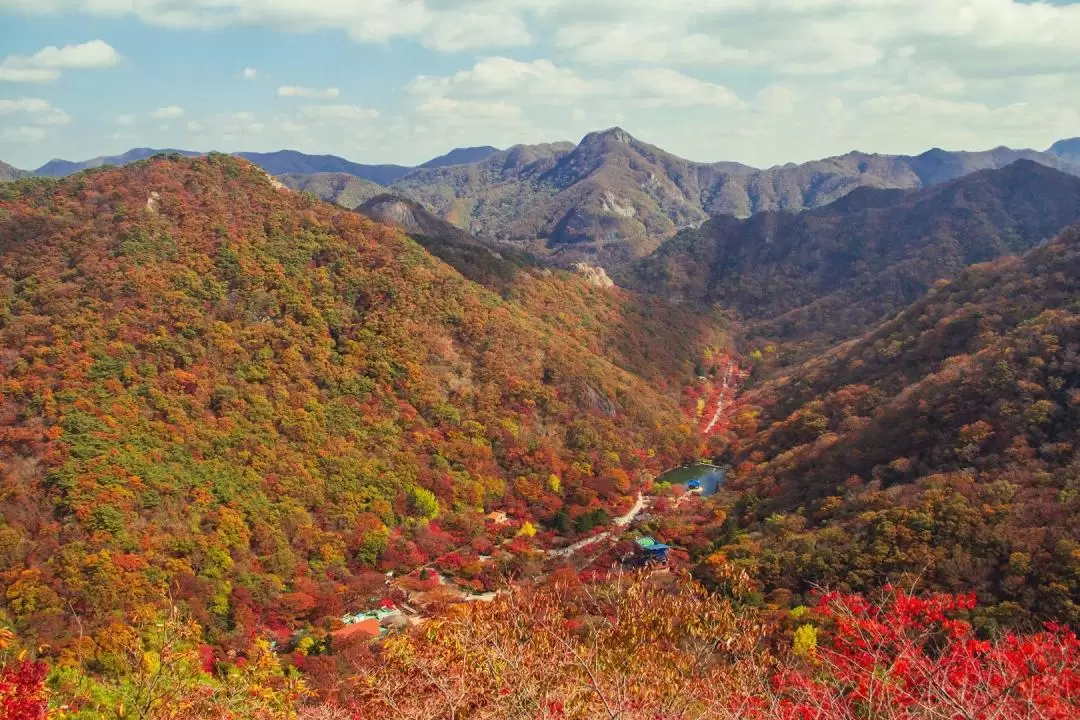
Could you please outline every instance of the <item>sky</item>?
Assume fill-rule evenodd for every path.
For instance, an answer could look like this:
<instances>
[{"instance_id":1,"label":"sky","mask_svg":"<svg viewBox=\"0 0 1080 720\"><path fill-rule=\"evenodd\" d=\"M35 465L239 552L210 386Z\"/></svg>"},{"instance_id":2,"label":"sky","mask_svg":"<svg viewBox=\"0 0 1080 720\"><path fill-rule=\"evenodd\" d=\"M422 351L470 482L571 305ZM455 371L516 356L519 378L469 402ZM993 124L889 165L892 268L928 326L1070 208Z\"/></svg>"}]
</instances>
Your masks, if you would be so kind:
<instances>
[{"instance_id":1,"label":"sky","mask_svg":"<svg viewBox=\"0 0 1080 720\"><path fill-rule=\"evenodd\" d=\"M230 151L296 150L340 155L356 162L416 164L460 146L576 141L591 131L618 125L643 140L695 161L737 161L761 167L858 151L916 154L932 147L971 151L999 146L1045 148L1058 139L1080 136L1080 1L1018 2L1011 0L0 0L0 160L30 170L55 157L77 160L143 147Z\"/></svg>"}]
</instances>

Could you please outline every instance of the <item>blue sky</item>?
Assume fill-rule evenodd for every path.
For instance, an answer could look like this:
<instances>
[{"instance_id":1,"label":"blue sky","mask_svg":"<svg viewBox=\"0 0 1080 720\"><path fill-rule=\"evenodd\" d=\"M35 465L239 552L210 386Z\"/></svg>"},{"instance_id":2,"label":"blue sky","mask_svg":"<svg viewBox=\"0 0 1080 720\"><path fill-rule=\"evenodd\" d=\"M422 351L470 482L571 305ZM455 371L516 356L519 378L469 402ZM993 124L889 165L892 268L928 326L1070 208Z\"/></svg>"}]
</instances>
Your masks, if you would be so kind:
<instances>
[{"instance_id":1,"label":"blue sky","mask_svg":"<svg viewBox=\"0 0 1080 720\"><path fill-rule=\"evenodd\" d=\"M983 0L308 0L0 0L0 160L31 169L55 157L77 160L143 146L232 151L289 149L342 155L360 162L417 163L457 146L577 140L588 131L618 124L648 142L697 160L734 160L762 166L852 151L918 152L933 146L976 150L999 145L1044 148L1059 138L1080 136L1080 4Z\"/></svg>"}]
</instances>

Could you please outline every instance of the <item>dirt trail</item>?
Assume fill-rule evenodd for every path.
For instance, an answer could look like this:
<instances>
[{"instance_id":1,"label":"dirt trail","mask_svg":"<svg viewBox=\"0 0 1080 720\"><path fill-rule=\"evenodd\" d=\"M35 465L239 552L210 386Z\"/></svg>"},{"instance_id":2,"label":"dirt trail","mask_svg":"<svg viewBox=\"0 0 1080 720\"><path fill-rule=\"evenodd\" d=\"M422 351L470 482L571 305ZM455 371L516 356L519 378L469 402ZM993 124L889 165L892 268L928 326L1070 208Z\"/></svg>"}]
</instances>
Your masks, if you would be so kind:
<instances>
[{"instance_id":1,"label":"dirt trail","mask_svg":"<svg viewBox=\"0 0 1080 720\"><path fill-rule=\"evenodd\" d=\"M729 362L718 396L716 409L711 419L704 429L703 434L708 435L719 420L726 406L726 401L728 393L730 389L730 382L734 367L734 362Z\"/></svg>"},{"instance_id":2,"label":"dirt trail","mask_svg":"<svg viewBox=\"0 0 1080 720\"><path fill-rule=\"evenodd\" d=\"M569 557L581 550L611 537L614 530L609 530L577 542L565 548L550 550L548 554L552 558ZM648 499L639 491L635 504L628 513L615 519L612 527L624 527L632 522L648 505Z\"/></svg>"}]
</instances>

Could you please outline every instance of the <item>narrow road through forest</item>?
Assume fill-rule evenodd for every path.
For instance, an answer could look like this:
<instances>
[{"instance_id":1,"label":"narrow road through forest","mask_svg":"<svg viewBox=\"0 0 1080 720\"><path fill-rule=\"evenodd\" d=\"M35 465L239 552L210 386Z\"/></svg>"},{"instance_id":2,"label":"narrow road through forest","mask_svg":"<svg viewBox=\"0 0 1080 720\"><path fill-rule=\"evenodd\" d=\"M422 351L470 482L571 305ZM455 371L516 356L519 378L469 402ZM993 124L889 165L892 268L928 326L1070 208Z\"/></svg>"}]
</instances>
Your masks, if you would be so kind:
<instances>
[{"instance_id":1,"label":"narrow road through forest","mask_svg":"<svg viewBox=\"0 0 1080 720\"><path fill-rule=\"evenodd\" d=\"M549 550L548 557L568 557L585 548L612 537L613 530L609 530L577 542L565 548ZM648 505L648 499L639 491L634 505L628 513L615 519L613 523L613 527L624 527L632 522Z\"/></svg>"},{"instance_id":2,"label":"narrow road through forest","mask_svg":"<svg viewBox=\"0 0 1080 720\"><path fill-rule=\"evenodd\" d=\"M731 377L734 367L734 362L729 362L718 397L716 409L711 419L704 429L703 434L707 436L719 420L726 406L727 395L729 391Z\"/></svg>"}]
</instances>

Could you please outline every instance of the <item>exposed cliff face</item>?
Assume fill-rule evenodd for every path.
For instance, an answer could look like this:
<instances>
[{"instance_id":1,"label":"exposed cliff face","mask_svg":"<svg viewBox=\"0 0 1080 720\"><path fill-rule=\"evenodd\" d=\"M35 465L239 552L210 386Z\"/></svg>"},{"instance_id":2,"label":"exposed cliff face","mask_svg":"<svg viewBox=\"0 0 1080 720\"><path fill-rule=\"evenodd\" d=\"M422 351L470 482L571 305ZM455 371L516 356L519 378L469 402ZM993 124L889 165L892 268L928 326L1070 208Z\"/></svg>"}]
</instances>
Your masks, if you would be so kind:
<instances>
[{"instance_id":1,"label":"exposed cliff face","mask_svg":"<svg viewBox=\"0 0 1080 720\"><path fill-rule=\"evenodd\" d=\"M586 263L577 263L573 266L573 270L580 275L591 285L598 288L609 288L614 287L614 283L603 267L592 266Z\"/></svg>"}]
</instances>

